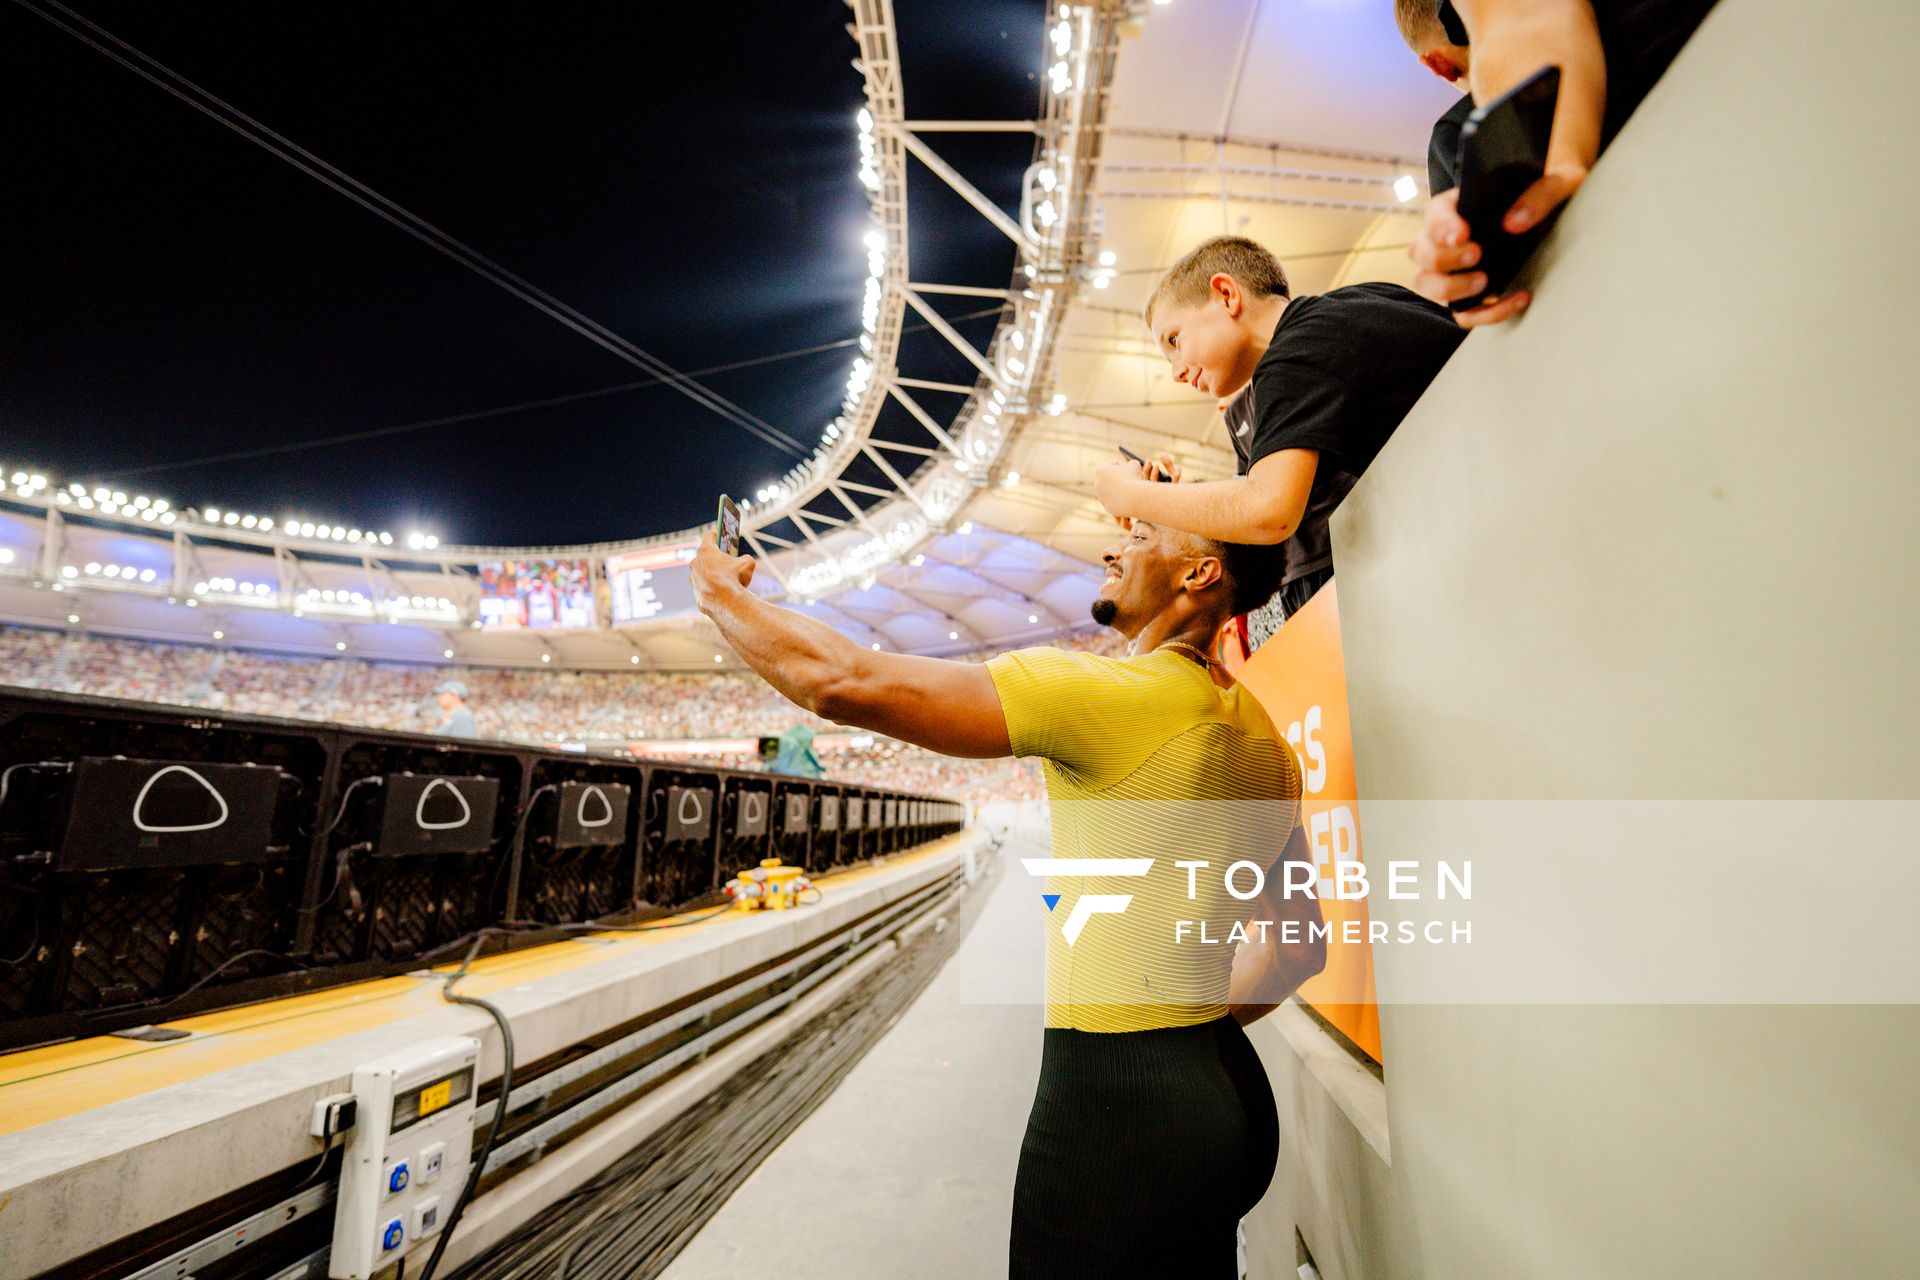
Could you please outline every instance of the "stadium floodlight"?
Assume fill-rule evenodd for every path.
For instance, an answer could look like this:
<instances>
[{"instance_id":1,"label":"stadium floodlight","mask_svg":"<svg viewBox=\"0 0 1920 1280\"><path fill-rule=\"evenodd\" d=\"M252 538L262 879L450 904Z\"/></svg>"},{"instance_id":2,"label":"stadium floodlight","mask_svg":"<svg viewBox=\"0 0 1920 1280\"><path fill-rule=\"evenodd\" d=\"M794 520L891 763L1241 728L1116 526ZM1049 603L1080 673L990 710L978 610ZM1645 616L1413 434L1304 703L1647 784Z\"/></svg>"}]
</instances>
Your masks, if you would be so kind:
<instances>
[{"instance_id":1,"label":"stadium floodlight","mask_svg":"<svg viewBox=\"0 0 1920 1280\"><path fill-rule=\"evenodd\" d=\"M157 577L156 571L151 568L140 570L139 577L141 582L151 583L155 581Z\"/></svg>"},{"instance_id":2,"label":"stadium floodlight","mask_svg":"<svg viewBox=\"0 0 1920 1280\"><path fill-rule=\"evenodd\" d=\"M175 515L172 511L163 512L160 518L161 523L170 525L175 522Z\"/></svg>"},{"instance_id":3,"label":"stadium floodlight","mask_svg":"<svg viewBox=\"0 0 1920 1280\"><path fill-rule=\"evenodd\" d=\"M961 526L958 531L962 536L969 535L973 532L974 527L972 521L966 521Z\"/></svg>"},{"instance_id":4,"label":"stadium floodlight","mask_svg":"<svg viewBox=\"0 0 1920 1280\"><path fill-rule=\"evenodd\" d=\"M119 578L121 570L119 566L114 564L106 564L101 569L102 575L107 578Z\"/></svg>"},{"instance_id":5,"label":"stadium floodlight","mask_svg":"<svg viewBox=\"0 0 1920 1280\"><path fill-rule=\"evenodd\" d=\"M61 569L61 576L65 578L72 579L78 575L78 571L76 567L72 565L64 565Z\"/></svg>"},{"instance_id":6,"label":"stadium floodlight","mask_svg":"<svg viewBox=\"0 0 1920 1280\"><path fill-rule=\"evenodd\" d=\"M69 505L72 501L72 496L68 492L63 490L55 494L56 501L61 505Z\"/></svg>"},{"instance_id":7,"label":"stadium floodlight","mask_svg":"<svg viewBox=\"0 0 1920 1280\"><path fill-rule=\"evenodd\" d=\"M258 521L258 526L261 531L271 531L274 525L274 521L271 518L263 517Z\"/></svg>"},{"instance_id":8,"label":"stadium floodlight","mask_svg":"<svg viewBox=\"0 0 1920 1280\"><path fill-rule=\"evenodd\" d=\"M85 567L85 572L90 576L98 575L103 567L97 562L89 562Z\"/></svg>"},{"instance_id":9,"label":"stadium floodlight","mask_svg":"<svg viewBox=\"0 0 1920 1280\"><path fill-rule=\"evenodd\" d=\"M198 607L198 599L190 597L185 602L188 607Z\"/></svg>"},{"instance_id":10,"label":"stadium floodlight","mask_svg":"<svg viewBox=\"0 0 1920 1280\"><path fill-rule=\"evenodd\" d=\"M1414 178L1407 174L1402 174L1393 182L1393 190L1400 203L1410 202L1417 195L1418 187Z\"/></svg>"},{"instance_id":11,"label":"stadium floodlight","mask_svg":"<svg viewBox=\"0 0 1920 1280\"><path fill-rule=\"evenodd\" d=\"M203 518L209 523L217 523L220 515L219 511L211 506L204 509ZM94 495L97 500L104 500L111 496L104 490L96 490Z\"/></svg>"},{"instance_id":12,"label":"stadium floodlight","mask_svg":"<svg viewBox=\"0 0 1920 1280\"><path fill-rule=\"evenodd\" d=\"M0 564L12 564L15 558L15 554L11 548L0 548Z\"/></svg>"},{"instance_id":13,"label":"stadium floodlight","mask_svg":"<svg viewBox=\"0 0 1920 1280\"><path fill-rule=\"evenodd\" d=\"M243 517L240 522L243 528L249 529L253 529L257 527L259 522L256 516L249 514Z\"/></svg>"},{"instance_id":14,"label":"stadium floodlight","mask_svg":"<svg viewBox=\"0 0 1920 1280\"><path fill-rule=\"evenodd\" d=\"M111 500L117 504L122 505L126 505L128 501L127 495L121 491L114 491L111 495Z\"/></svg>"},{"instance_id":15,"label":"stadium floodlight","mask_svg":"<svg viewBox=\"0 0 1920 1280\"><path fill-rule=\"evenodd\" d=\"M68 492L75 496L85 496L86 492L84 486L77 482L69 483Z\"/></svg>"},{"instance_id":16,"label":"stadium floodlight","mask_svg":"<svg viewBox=\"0 0 1920 1280\"><path fill-rule=\"evenodd\" d=\"M170 504L164 500L155 500L152 505L153 509L158 512L165 513L170 510Z\"/></svg>"},{"instance_id":17,"label":"stadium floodlight","mask_svg":"<svg viewBox=\"0 0 1920 1280\"><path fill-rule=\"evenodd\" d=\"M392 535L388 532L382 531L379 535L379 540L382 545L391 545L393 541Z\"/></svg>"},{"instance_id":18,"label":"stadium floodlight","mask_svg":"<svg viewBox=\"0 0 1920 1280\"><path fill-rule=\"evenodd\" d=\"M236 513L229 511L223 515L222 523L227 526L232 526L239 523L239 517Z\"/></svg>"},{"instance_id":19,"label":"stadium floodlight","mask_svg":"<svg viewBox=\"0 0 1920 1280\"><path fill-rule=\"evenodd\" d=\"M436 549L439 544L439 539L434 535L427 535L424 540L426 548L430 550Z\"/></svg>"},{"instance_id":20,"label":"stadium floodlight","mask_svg":"<svg viewBox=\"0 0 1920 1280\"><path fill-rule=\"evenodd\" d=\"M337 651L343 651L347 648L347 644L344 640L336 642L335 647Z\"/></svg>"}]
</instances>

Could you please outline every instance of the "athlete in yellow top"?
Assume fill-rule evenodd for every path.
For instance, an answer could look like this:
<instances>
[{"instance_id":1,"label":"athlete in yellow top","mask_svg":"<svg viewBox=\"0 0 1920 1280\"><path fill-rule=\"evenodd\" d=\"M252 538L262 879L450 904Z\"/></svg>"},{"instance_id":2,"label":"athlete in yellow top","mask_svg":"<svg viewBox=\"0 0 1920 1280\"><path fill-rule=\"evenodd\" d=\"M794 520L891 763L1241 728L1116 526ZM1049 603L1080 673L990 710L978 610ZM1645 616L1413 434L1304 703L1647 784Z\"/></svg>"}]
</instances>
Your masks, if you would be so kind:
<instances>
[{"instance_id":1,"label":"athlete in yellow top","mask_svg":"<svg viewBox=\"0 0 1920 1280\"><path fill-rule=\"evenodd\" d=\"M1263 713L1208 655L1224 621L1272 594L1281 566L1273 548L1234 546L1136 520L1102 556L1108 572L1093 616L1130 639L1133 656L1119 660L1031 647L975 664L869 651L824 624L765 602L749 590L753 559L725 555L708 534L691 567L696 601L743 660L794 702L818 714L959 757L1041 756L1053 812L1053 855L1040 866L1049 876L1047 1003L1041 1074L1016 1177L1010 1277L1233 1277L1236 1221L1262 1196L1273 1172L1279 1134L1270 1084L1241 1026L1268 1012L1324 964L1324 948L1304 927L1321 917L1312 897L1284 895L1283 850L1297 850L1298 764ZM1240 859L1267 870L1264 893L1245 901L1226 892L1228 865ZM1265 934L1234 945L1229 933L1234 920L1272 921ZM1254 874L1243 868L1235 889L1251 891ZM1096 858L1097 876L1069 874Z\"/></svg>"}]
</instances>

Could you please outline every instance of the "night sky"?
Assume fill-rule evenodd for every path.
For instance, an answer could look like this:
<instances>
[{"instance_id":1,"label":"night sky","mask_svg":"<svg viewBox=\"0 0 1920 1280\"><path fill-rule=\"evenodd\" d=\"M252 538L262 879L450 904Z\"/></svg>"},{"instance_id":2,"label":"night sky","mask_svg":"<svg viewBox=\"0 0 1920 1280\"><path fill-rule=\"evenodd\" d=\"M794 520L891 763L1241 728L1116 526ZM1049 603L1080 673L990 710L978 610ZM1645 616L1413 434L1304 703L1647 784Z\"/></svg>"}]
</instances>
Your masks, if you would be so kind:
<instances>
[{"instance_id":1,"label":"night sky","mask_svg":"<svg viewBox=\"0 0 1920 1280\"><path fill-rule=\"evenodd\" d=\"M796 460L657 384L508 415L261 457L151 470L155 465L285 445L634 383L646 376L14 4L0 5L0 236L0 459L171 500L396 530L426 527L452 543L515 545L606 541L684 528L711 518L715 493L749 494ZM865 269L855 113L863 99L843 0L774 0L726 6L131 3L77 0L77 13L686 373L856 337ZM908 117L1031 118L1038 101L1042 4L896 0ZM1012 245L911 161L913 279L1005 287L1013 266ZM838 409L854 347L702 376L711 387L811 445ZM933 137L932 142L985 191L1011 209L1033 138L1019 134ZM973 371L934 334L907 336L903 363L915 375L971 383ZM881 432L924 443L892 406ZM979 299L947 299L948 315L979 309ZM962 326L983 343L993 320Z\"/></svg>"}]
</instances>

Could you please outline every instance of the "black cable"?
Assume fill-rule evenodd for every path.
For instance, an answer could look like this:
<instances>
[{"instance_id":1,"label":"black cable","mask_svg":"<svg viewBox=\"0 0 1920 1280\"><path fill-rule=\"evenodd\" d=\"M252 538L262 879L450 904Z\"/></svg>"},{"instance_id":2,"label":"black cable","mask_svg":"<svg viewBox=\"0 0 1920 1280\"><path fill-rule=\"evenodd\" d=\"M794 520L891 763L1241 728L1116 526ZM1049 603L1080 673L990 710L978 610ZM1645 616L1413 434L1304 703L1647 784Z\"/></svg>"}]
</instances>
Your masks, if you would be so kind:
<instances>
[{"instance_id":1,"label":"black cable","mask_svg":"<svg viewBox=\"0 0 1920 1280\"><path fill-rule=\"evenodd\" d=\"M322 1138L323 1147L319 1158L310 1172L293 1190L297 1194L317 1182L321 1176L332 1153L333 1126L336 1110L332 1105L325 1108Z\"/></svg>"},{"instance_id":2,"label":"black cable","mask_svg":"<svg viewBox=\"0 0 1920 1280\"><path fill-rule=\"evenodd\" d=\"M311 906L296 908L297 914L312 914L318 912L336 897L343 883L351 881L350 868L351 856L357 852L370 851L374 846L369 842L360 842L342 847L336 854L336 871L332 886L325 897Z\"/></svg>"},{"instance_id":3,"label":"black cable","mask_svg":"<svg viewBox=\"0 0 1920 1280\"><path fill-rule=\"evenodd\" d=\"M314 440L298 441L156 464L112 472L103 477L108 480L123 480L159 472L274 456L505 416L526 411L557 406L662 385L663 378L652 377L588 390L405 423L344 433ZM850 338L689 370L688 377L702 377L855 346L860 339ZM1000 313L1005 307L997 305L949 317L949 323L960 323ZM930 324L919 322L902 326L901 335L931 330Z\"/></svg>"},{"instance_id":4,"label":"black cable","mask_svg":"<svg viewBox=\"0 0 1920 1280\"><path fill-rule=\"evenodd\" d=\"M498 1007L483 999L456 994L453 988L468 972L480 949L483 939L476 937L460 967L445 979L441 995L449 1002L483 1009L493 1019L501 1034L503 1062L495 1114L486 1139L480 1151L473 1159L468 1178L454 1204L421 1276L421 1280L432 1280L448 1244L481 1179L487 1162L503 1130L512 1086L515 1062L515 1050L509 1022Z\"/></svg>"},{"instance_id":5,"label":"black cable","mask_svg":"<svg viewBox=\"0 0 1920 1280\"><path fill-rule=\"evenodd\" d=\"M332 834L338 827L346 815L350 798L361 785L384 785L384 775L372 775L354 780L342 793L338 808L333 818L326 828L318 834L318 838L323 839ZM309 838L316 838L312 833L303 830L299 833Z\"/></svg>"},{"instance_id":6,"label":"black cable","mask_svg":"<svg viewBox=\"0 0 1920 1280\"><path fill-rule=\"evenodd\" d=\"M770 444L803 459L810 450L798 440L698 382L522 278L253 118L56 0L39 0L124 51L126 56L28 0L14 0L21 7L71 35L169 94L514 296L624 360L655 373L683 395Z\"/></svg>"}]
</instances>

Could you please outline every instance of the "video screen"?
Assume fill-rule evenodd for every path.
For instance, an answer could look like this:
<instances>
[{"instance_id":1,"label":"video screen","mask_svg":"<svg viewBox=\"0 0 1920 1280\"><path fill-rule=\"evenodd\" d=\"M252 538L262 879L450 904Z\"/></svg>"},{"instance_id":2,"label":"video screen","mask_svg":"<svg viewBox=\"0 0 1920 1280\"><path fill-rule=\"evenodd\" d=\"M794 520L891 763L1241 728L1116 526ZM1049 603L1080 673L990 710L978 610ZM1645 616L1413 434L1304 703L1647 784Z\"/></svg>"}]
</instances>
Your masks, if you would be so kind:
<instances>
[{"instance_id":1,"label":"video screen","mask_svg":"<svg viewBox=\"0 0 1920 1280\"><path fill-rule=\"evenodd\" d=\"M590 567L587 560L513 560L484 563L479 567L480 593L479 614L483 629L503 630L526 629L535 630L591 628L595 623Z\"/></svg>"},{"instance_id":2,"label":"video screen","mask_svg":"<svg viewBox=\"0 0 1920 1280\"><path fill-rule=\"evenodd\" d=\"M696 609L686 566L698 550L696 541L648 548L608 556L605 567L610 594L612 619L617 624L690 614Z\"/></svg>"}]
</instances>

